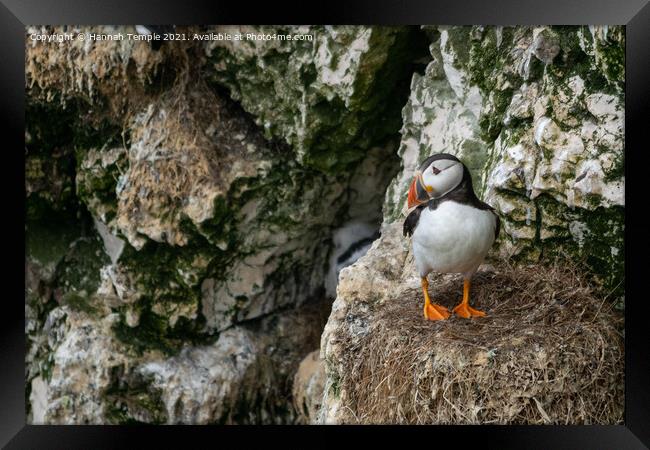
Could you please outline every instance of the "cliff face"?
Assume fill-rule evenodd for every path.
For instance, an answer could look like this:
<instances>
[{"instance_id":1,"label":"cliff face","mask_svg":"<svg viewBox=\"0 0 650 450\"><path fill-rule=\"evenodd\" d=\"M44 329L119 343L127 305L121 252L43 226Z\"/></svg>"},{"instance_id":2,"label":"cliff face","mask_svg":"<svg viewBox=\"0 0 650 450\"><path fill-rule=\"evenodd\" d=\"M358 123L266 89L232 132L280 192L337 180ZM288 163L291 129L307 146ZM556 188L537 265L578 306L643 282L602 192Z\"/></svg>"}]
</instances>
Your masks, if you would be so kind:
<instances>
[{"instance_id":1,"label":"cliff face","mask_svg":"<svg viewBox=\"0 0 650 450\"><path fill-rule=\"evenodd\" d=\"M576 259L584 259L607 287L615 288L622 278L624 37L622 28L554 27L531 28L457 27L313 27L211 27L207 33L298 33L314 35L312 40L166 42L157 52L139 41L70 41L63 44L26 41L26 277L27 391L31 421L50 423L116 423L136 421L159 423L292 422L299 419L290 399L290 385L301 359L317 347L341 265L363 252L383 221L382 236L375 246L408 244L399 234L408 184L418 162L441 150L458 155L470 166L479 195L498 209L504 224L497 254L531 262L561 251ZM323 353L329 359L328 335L345 324L362 324L370 318L332 314L323 337ZM132 27L67 28L73 32L133 33ZM368 274L361 264L343 271L361 282ZM340 288L334 311L344 311L351 300ZM328 365L329 381L346 367ZM379 265L371 251L364 264ZM61 32L52 27L31 31ZM396 284L412 282L399 275ZM188 27L187 34L207 31Z\"/></svg>"},{"instance_id":2,"label":"cliff face","mask_svg":"<svg viewBox=\"0 0 650 450\"><path fill-rule=\"evenodd\" d=\"M441 27L430 30L432 59L424 75L414 74L410 97L403 110L402 138L399 149L403 169L389 187L384 213L386 223L400 219L412 174L419 163L430 154L442 151L458 155L470 168L477 193L497 210L504 221L504 232L498 244L500 256L532 260L563 250L579 259L583 257L611 288L617 287L623 277L624 149L624 30L620 27Z\"/></svg>"},{"instance_id":3,"label":"cliff face","mask_svg":"<svg viewBox=\"0 0 650 450\"><path fill-rule=\"evenodd\" d=\"M341 273L338 294L320 344L328 375L320 421L333 423L379 421L417 422L430 420L441 422L593 423L589 412L575 416L567 412L524 413L530 405L514 399L501 405L498 392L468 396L471 403L448 412L435 393L444 390L485 389L485 375L470 371L464 383L451 385L439 380L456 370L462 371L468 359L486 357L479 350L488 345L493 369L507 363L508 345L487 340L456 349L459 353L449 360L436 345L442 331L430 325L434 342L415 357L396 342L376 343L382 334L403 341L419 342L409 327L391 330L380 313L396 303L413 301L415 311L419 285L408 238L403 237L401 225L405 217L407 191L418 164L432 153L447 152L459 156L470 169L477 194L498 210L503 228L490 258L525 263L559 260L579 262L592 273L591 283L609 293L608 305L622 307L624 199L624 29L615 27L423 27L429 36L432 59L423 75L413 74L409 99L403 109L402 139L398 151L403 167L387 189L381 237L364 257ZM403 399L395 392L373 407L396 412L394 416L376 416L364 409L353 387L363 376L382 381L361 369L364 360L375 358L376 371L395 361L369 353L373 345L403 349L401 364L410 365L417 380L432 377L431 393L405 390ZM541 332L534 346L518 350L522 371L546 377L535 351L553 352ZM622 420L621 365L617 368L619 377L606 381L615 411L605 422ZM560 401L551 393L525 390L516 394L529 399L537 393L545 408ZM614 337L603 354L620 363L621 338ZM496 313L486 326L498 333L513 319ZM434 278L432 296L451 289L452 278ZM419 406L421 415L405 413L420 394L431 401ZM454 321L446 325L458 336L472 332ZM526 329L527 317L519 317L522 329L510 330L514 336L537 332ZM542 291L532 302L546 305L549 300ZM558 278L556 291L573 288ZM509 415L492 409L496 403L513 412ZM448 306L453 307L461 294L453 291ZM526 297L525 286L520 293L510 286L513 295ZM544 280L528 279L530 286L538 286ZM588 308L598 309L598 300L592 300ZM562 367L564 363L554 359L550 364ZM565 349L552 354L562 359ZM502 350L504 355L493 360L492 356ZM548 325L560 337L565 333Z\"/></svg>"},{"instance_id":4,"label":"cliff face","mask_svg":"<svg viewBox=\"0 0 650 450\"><path fill-rule=\"evenodd\" d=\"M374 232L381 220L381 204L386 185L397 169L395 154L400 115L417 51L417 30L407 28L317 27L293 30L261 28L259 32L296 32L314 35L313 42L296 41L265 45L258 42L231 46L199 41L195 43L169 42L153 52L147 43L134 41L73 41L62 45L27 41L26 76L28 109L26 163L28 212L26 257L28 334L31 344L27 362L35 420L49 422L98 423L128 420L195 423L227 421L293 421L288 384L302 356L317 347L324 313L308 313L327 303L324 286L335 251L332 234L353 220ZM100 27L67 31L104 33L133 32L129 27ZM259 394L280 385L274 403L259 400ZM228 28L213 28L212 32L233 32ZM240 351L242 362L229 360ZM86 393L89 382L97 387Z\"/></svg>"}]
</instances>

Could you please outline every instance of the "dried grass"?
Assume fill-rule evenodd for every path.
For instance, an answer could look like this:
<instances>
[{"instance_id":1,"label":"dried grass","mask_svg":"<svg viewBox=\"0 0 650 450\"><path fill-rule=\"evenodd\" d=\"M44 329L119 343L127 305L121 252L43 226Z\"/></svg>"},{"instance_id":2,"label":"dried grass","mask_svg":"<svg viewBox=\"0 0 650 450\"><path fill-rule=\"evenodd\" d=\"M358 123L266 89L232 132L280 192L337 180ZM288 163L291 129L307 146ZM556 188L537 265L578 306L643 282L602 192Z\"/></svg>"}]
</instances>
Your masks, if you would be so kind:
<instances>
[{"instance_id":1,"label":"dried grass","mask_svg":"<svg viewBox=\"0 0 650 450\"><path fill-rule=\"evenodd\" d=\"M479 272L474 278L471 305L487 312L488 317L468 320L453 316L448 321L428 322L422 318L422 295L420 290L409 290L400 298L380 306L369 333L356 346L346 348L348 369L340 381L342 403L352 423L459 424L464 423L527 424L616 424L623 420L623 318L605 297L598 295L576 268L557 265L550 267L531 266L516 268L505 264L496 269ZM431 282L432 300L451 308L462 298L462 281L457 278L442 284ZM353 345L354 340L342 339Z\"/></svg>"}]
</instances>

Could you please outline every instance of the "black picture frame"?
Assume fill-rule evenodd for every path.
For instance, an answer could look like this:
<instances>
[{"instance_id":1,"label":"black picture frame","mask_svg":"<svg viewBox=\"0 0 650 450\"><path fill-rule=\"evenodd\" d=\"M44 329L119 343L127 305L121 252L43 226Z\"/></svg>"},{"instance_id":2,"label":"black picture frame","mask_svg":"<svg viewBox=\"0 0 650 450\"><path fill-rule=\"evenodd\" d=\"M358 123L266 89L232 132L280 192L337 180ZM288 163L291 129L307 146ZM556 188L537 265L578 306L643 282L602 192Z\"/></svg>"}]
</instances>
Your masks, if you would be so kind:
<instances>
[{"instance_id":1,"label":"black picture frame","mask_svg":"<svg viewBox=\"0 0 650 450\"><path fill-rule=\"evenodd\" d=\"M522 24L614 24L626 26L626 89L625 142L626 200L625 255L626 259L625 360L625 425L613 426L484 426L383 427L285 427L280 431L292 431L308 435L315 432L347 433L352 430L381 436L386 430L396 431L411 440L415 436L432 442L446 435L463 444L475 443L490 448L576 448L633 449L650 447L650 340L643 291L648 260L650 220L646 219L647 207L644 171L650 150L647 135L650 74L650 5L647 0L622 1L610 0L549 0L545 1L517 0L425 2L421 1L330 1L320 6L315 2L308 12L297 4L265 3L253 6L246 2L208 2L65 0L0 0L0 84L2 88L0 113L6 128L2 141L4 149L1 198L3 202L5 263L0 336L0 444L9 448L97 448L134 447L134 439L145 438L151 444L157 441L167 448L173 445L171 438L181 436L183 445L198 444L200 439L226 439L225 434L234 433L240 444L260 434L278 435L278 427L256 427L254 434L245 427L41 426L26 425L24 373L24 306L19 284L24 277L23 268L16 263L21 253L19 236L24 236L24 155L18 147L24 147L24 76L25 26L45 24L131 24L135 23L218 24L412 24L498 24L505 25Z\"/></svg>"}]
</instances>

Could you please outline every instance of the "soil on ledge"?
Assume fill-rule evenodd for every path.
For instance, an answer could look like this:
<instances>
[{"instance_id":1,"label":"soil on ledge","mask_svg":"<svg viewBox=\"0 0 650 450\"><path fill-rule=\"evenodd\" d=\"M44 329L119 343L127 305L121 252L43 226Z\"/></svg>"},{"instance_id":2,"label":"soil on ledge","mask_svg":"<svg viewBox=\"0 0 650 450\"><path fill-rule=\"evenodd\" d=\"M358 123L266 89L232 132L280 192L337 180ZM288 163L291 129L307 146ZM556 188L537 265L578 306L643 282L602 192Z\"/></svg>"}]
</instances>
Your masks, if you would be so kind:
<instances>
[{"instance_id":1,"label":"soil on ledge","mask_svg":"<svg viewBox=\"0 0 650 450\"><path fill-rule=\"evenodd\" d=\"M488 424L617 424L623 421L623 318L602 295L598 295L574 267L517 267L504 266L484 269L473 278L471 306L487 312L487 317L466 320L454 315L446 321L430 322L422 317L423 296L420 290L411 289L377 306L369 331L361 340L339 339L350 344L345 350L347 369L339 381L347 423ZM432 300L451 309L462 299L462 278L432 281L429 288Z\"/></svg>"}]
</instances>

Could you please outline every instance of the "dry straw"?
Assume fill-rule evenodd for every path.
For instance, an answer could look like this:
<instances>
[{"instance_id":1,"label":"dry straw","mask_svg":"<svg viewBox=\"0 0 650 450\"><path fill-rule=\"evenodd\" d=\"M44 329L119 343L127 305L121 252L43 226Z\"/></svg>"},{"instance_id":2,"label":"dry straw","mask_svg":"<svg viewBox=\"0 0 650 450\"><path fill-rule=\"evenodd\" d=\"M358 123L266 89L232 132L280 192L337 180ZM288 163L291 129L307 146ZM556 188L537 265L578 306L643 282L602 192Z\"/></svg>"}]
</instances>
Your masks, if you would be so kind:
<instances>
[{"instance_id":1,"label":"dry straw","mask_svg":"<svg viewBox=\"0 0 650 450\"><path fill-rule=\"evenodd\" d=\"M370 333L354 348L345 349L348 367L340 381L342 401L350 423L462 424L488 423L495 424L615 424L623 422L623 318L608 300L598 295L576 268L557 265L550 267L532 266L515 268L507 265L479 273L474 277L472 305L488 312L488 317L468 320L454 317L447 321L429 322L422 318L422 296L419 290L409 290L400 298L380 305ZM432 300L452 308L462 297L462 281L457 279L443 284L431 283Z\"/></svg>"}]
</instances>

